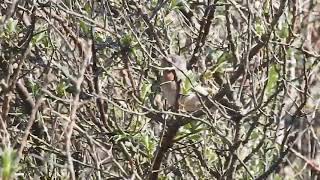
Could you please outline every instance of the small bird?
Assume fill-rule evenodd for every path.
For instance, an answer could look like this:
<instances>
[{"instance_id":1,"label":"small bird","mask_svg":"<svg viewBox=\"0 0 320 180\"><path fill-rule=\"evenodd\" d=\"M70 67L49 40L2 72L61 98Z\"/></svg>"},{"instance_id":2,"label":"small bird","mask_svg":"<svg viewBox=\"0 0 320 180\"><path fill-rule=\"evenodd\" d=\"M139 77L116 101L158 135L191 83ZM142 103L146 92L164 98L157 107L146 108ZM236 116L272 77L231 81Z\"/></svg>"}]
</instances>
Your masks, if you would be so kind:
<instances>
[{"instance_id":1,"label":"small bird","mask_svg":"<svg viewBox=\"0 0 320 180\"><path fill-rule=\"evenodd\" d=\"M189 112L195 111L200 109L202 105L200 99L199 100L200 95L206 96L209 94L207 89L203 87L198 85L192 88L192 90L187 94L181 94L178 90L178 85L182 86L181 82L182 83L186 81L187 75L187 71L186 60L180 56L174 54L172 55L168 55L168 58L165 60L163 60L162 66L164 69L161 82L161 88L163 95L164 99L166 99L167 105L169 108L175 105L177 101L177 97L179 97L179 108ZM181 96L177 96L179 92ZM180 83L176 82L180 81ZM199 95L196 94L199 93Z\"/></svg>"}]
</instances>

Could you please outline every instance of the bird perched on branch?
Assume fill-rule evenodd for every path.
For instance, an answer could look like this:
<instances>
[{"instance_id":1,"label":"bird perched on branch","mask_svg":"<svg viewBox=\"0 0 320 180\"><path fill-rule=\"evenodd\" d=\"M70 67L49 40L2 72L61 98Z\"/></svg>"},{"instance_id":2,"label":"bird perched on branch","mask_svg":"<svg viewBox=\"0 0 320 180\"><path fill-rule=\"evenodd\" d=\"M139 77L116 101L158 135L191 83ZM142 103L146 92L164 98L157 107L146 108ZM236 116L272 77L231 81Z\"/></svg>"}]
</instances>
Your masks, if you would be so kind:
<instances>
[{"instance_id":1,"label":"bird perched on branch","mask_svg":"<svg viewBox=\"0 0 320 180\"><path fill-rule=\"evenodd\" d=\"M202 105L200 99L201 96L208 96L209 94L208 89L197 84L194 80L195 80L194 75L191 71L187 71L186 60L180 56L176 55L170 55L162 61L163 73L161 83L161 88L163 96L166 101L167 107L174 107L178 102L179 109L181 109L189 112L199 110Z\"/></svg>"}]
</instances>

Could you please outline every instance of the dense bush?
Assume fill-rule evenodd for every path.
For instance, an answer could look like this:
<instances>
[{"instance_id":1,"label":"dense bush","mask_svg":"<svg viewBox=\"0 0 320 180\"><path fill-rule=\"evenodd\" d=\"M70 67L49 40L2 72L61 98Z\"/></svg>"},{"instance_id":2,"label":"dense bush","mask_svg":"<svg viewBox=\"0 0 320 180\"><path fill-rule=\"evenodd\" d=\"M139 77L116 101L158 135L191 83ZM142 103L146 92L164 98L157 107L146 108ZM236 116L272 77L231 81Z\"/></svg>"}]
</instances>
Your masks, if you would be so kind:
<instances>
[{"instance_id":1,"label":"dense bush","mask_svg":"<svg viewBox=\"0 0 320 180\"><path fill-rule=\"evenodd\" d=\"M36 1L2 0L0 7L0 101L1 179L36 179L161 179L285 179L289 178L306 179L318 179L320 174L319 151L319 115L318 111L319 83L319 5L317 1L260 0L256 1L222 0L206 1L188 0L114 1L106 0L94 1L74 0ZM177 89L174 98L180 99L169 106L170 99L163 96L163 76L171 64L170 54L180 55L186 66L184 71L174 66L173 76L180 74L183 78L175 78L171 82ZM194 98L187 106L197 104L201 106L191 111L186 108L185 100L192 94ZM195 86L206 87L208 94L199 94Z\"/></svg>"}]
</instances>

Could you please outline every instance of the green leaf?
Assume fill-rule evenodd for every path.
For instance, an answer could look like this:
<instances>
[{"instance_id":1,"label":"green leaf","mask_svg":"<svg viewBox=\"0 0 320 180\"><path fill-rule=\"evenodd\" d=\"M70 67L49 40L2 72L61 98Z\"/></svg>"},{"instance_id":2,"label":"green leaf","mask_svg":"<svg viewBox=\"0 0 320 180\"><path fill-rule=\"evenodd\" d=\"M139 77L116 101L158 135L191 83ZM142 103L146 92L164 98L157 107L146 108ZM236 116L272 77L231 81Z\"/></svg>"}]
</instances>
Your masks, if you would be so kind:
<instances>
[{"instance_id":1,"label":"green leaf","mask_svg":"<svg viewBox=\"0 0 320 180\"><path fill-rule=\"evenodd\" d=\"M182 94L184 95L188 95L192 89L193 87L197 85L197 77L192 71L188 71L186 74L188 78L185 78L182 85Z\"/></svg>"},{"instance_id":2,"label":"green leaf","mask_svg":"<svg viewBox=\"0 0 320 180\"><path fill-rule=\"evenodd\" d=\"M195 142L200 140L202 136L200 134L196 133L197 134L193 134L188 137L188 139L189 139Z\"/></svg>"},{"instance_id":3,"label":"green leaf","mask_svg":"<svg viewBox=\"0 0 320 180\"><path fill-rule=\"evenodd\" d=\"M255 29L258 35L260 35L260 36L264 34L265 32L265 30L262 24L258 22L256 23L255 24Z\"/></svg>"},{"instance_id":4,"label":"green leaf","mask_svg":"<svg viewBox=\"0 0 320 180\"><path fill-rule=\"evenodd\" d=\"M1 169L2 173L1 175L3 180L7 180L11 179L15 172L17 171L18 167L18 166L15 161L17 157L17 153L12 149L10 148L6 148L1 155Z\"/></svg>"},{"instance_id":5,"label":"green leaf","mask_svg":"<svg viewBox=\"0 0 320 180\"><path fill-rule=\"evenodd\" d=\"M147 83L143 83L141 90L141 99L144 101L151 91L152 84Z\"/></svg>"},{"instance_id":6,"label":"green leaf","mask_svg":"<svg viewBox=\"0 0 320 180\"><path fill-rule=\"evenodd\" d=\"M80 21L79 25L80 27L84 33L88 33L89 35L90 31L90 26L83 21Z\"/></svg>"},{"instance_id":7,"label":"green leaf","mask_svg":"<svg viewBox=\"0 0 320 180\"><path fill-rule=\"evenodd\" d=\"M84 7L86 14L87 15L91 14L92 8L90 4L91 3L87 3Z\"/></svg>"},{"instance_id":8,"label":"green leaf","mask_svg":"<svg viewBox=\"0 0 320 180\"><path fill-rule=\"evenodd\" d=\"M32 95L35 97L39 94L41 90L41 86L36 82L32 81L28 81L28 84L30 88L31 86Z\"/></svg>"},{"instance_id":9,"label":"green leaf","mask_svg":"<svg viewBox=\"0 0 320 180\"><path fill-rule=\"evenodd\" d=\"M130 139L131 137L132 136L126 133L122 133L118 132L120 133L114 136L114 139L115 137L114 141L117 142Z\"/></svg>"},{"instance_id":10,"label":"green leaf","mask_svg":"<svg viewBox=\"0 0 320 180\"><path fill-rule=\"evenodd\" d=\"M205 152L204 150L205 156L206 156L209 163L214 161L214 159L215 161L217 157L214 150L208 147L205 147Z\"/></svg>"},{"instance_id":11,"label":"green leaf","mask_svg":"<svg viewBox=\"0 0 320 180\"><path fill-rule=\"evenodd\" d=\"M58 84L57 84L56 88L56 92L58 97L64 97L66 94L66 89L69 88L69 85L68 85L63 81L61 82Z\"/></svg>"},{"instance_id":12,"label":"green leaf","mask_svg":"<svg viewBox=\"0 0 320 180\"><path fill-rule=\"evenodd\" d=\"M143 143L147 150L151 149L150 148L150 141L149 143L150 139L148 135L143 135Z\"/></svg>"},{"instance_id":13,"label":"green leaf","mask_svg":"<svg viewBox=\"0 0 320 180\"><path fill-rule=\"evenodd\" d=\"M251 135L251 137L253 140L257 140L258 139L260 135L257 131L253 131Z\"/></svg>"},{"instance_id":14,"label":"green leaf","mask_svg":"<svg viewBox=\"0 0 320 180\"><path fill-rule=\"evenodd\" d=\"M266 0L263 5L263 11L265 15L269 15L270 11L270 0Z\"/></svg>"},{"instance_id":15,"label":"green leaf","mask_svg":"<svg viewBox=\"0 0 320 180\"><path fill-rule=\"evenodd\" d=\"M287 38L289 35L289 29L288 24L284 23L283 25L282 23L282 26L278 32L279 37L282 38Z\"/></svg>"},{"instance_id":16,"label":"green leaf","mask_svg":"<svg viewBox=\"0 0 320 180\"><path fill-rule=\"evenodd\" d=\"M121 45L125 47L131 47L133 43L133 41L132 37L128 34L124 35L123 37L120 41Z\"/></svg>"},{"instance_id":17,"label":"green leaf","mask_svg":"<svg viewBox=\"0 0 320 180\"><path fill-rule=\"evenodd\" d=\"M7 30L9 33L16 32L16 26L18 22L18 21L11 18L9 18L9 20L7 22L7 27L6 25Z\"/></svg>"},{"instance_id":18,"label":"green leaf","mask_svg":"<svg viewBox=\"0 0 320 180\"><path fill-rule=\"evenodd\" d=\"M284 178L278 174L274 174L274 177L271 179L278 180L282 180Z\"/></svg>"},{"instance_id":19,"label":"green leaf","mask_svg":"<svg viewBox=\"0 0 320 180\"><path fill-rule=\"evenodd\" d=\"M143 138L144 136L143 141L143 143L146 148L149 158L151 159L152 157L153 152L155 148L155 144L152 140L148 135L144 135Z\"/></svg>"},{"instance_id":20,"label":"green leaf","mask_svg":"<svg viewBox=\"0 0 320 180\"><path fill-rule=\"evenodd\" d=\"M217 63L219 65L226 62L232 62L233 56L232 54L228 52L225 52L218 58Z\"/></svg>"},{"instance_id":21,"label":"green leaf","mask_svg":"<svg viewBox=\"0 0 320 180\"><path fill-rule=\"evenodd\" d=\"M45 37L46 33L47 32L43 31L34 36L32 41L33 41L34 44L37 44L38 43Z\"/></svg>"},{"instance_id":22,"label":"green leaf","mask_svg":"<svg viewBox=\"0 0 320 180\"><path fill-rule=\"evenodd\" d=\"M192 88L192 86L191 82L187 79L185 79L184 83L183 81L182 94L184 95L188 95L190 92Z\"/></svg>"},{"instance_id":23,"label":"green leaf","mask_svg":"<svg viewBox=\"0 0 320 180\"><path fill-rule=\"evenodd\" d=\"M182 1L180 0L171 0L170 7L170 9L179 9L183 7L184 5Z\"/></svg>"},{"instance_id":24,"label":"green leaf","mask_svg":"<svg viewBox=\"0 0 320 180\"><path fill-rule=\"evenodd\" d=\"M271 92L275 90L274 89L277 83L277 81L279 77L279 75L276 69L276 66L274 65L272 65L269 71L268 77L267 92L268 93L273 93Z\"/></svg>"}]
</instances>

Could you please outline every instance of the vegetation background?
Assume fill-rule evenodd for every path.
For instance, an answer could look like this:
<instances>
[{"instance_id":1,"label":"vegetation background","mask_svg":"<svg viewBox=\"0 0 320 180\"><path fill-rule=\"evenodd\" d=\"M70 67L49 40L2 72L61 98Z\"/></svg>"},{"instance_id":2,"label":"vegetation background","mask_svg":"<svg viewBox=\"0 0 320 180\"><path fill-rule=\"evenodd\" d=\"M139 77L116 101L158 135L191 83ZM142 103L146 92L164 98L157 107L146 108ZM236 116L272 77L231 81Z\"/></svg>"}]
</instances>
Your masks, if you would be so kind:
<instances>
[{"instance_id":1,"label":"vegetation background","mask_svg":"<svg viewBox=\"0 0 320 180\"><path fill-rule=\"evenodd\" d=\"M139 1L133 0L1 0L0 7L0 149L1 163L0 170L2 179L282 179L320 179L319 140L319 90L320 8L318 0L146 0ZM181 109L167 109L161 96L160 82L162 71L160 67L163 60L168 54L178 54L186 59L191 73L184 91L192 91L192 84L196 83L210 88L217 87L217 91L202 100L203 109L194 112L186 112Z\"/></svg>"}]
</instances>

